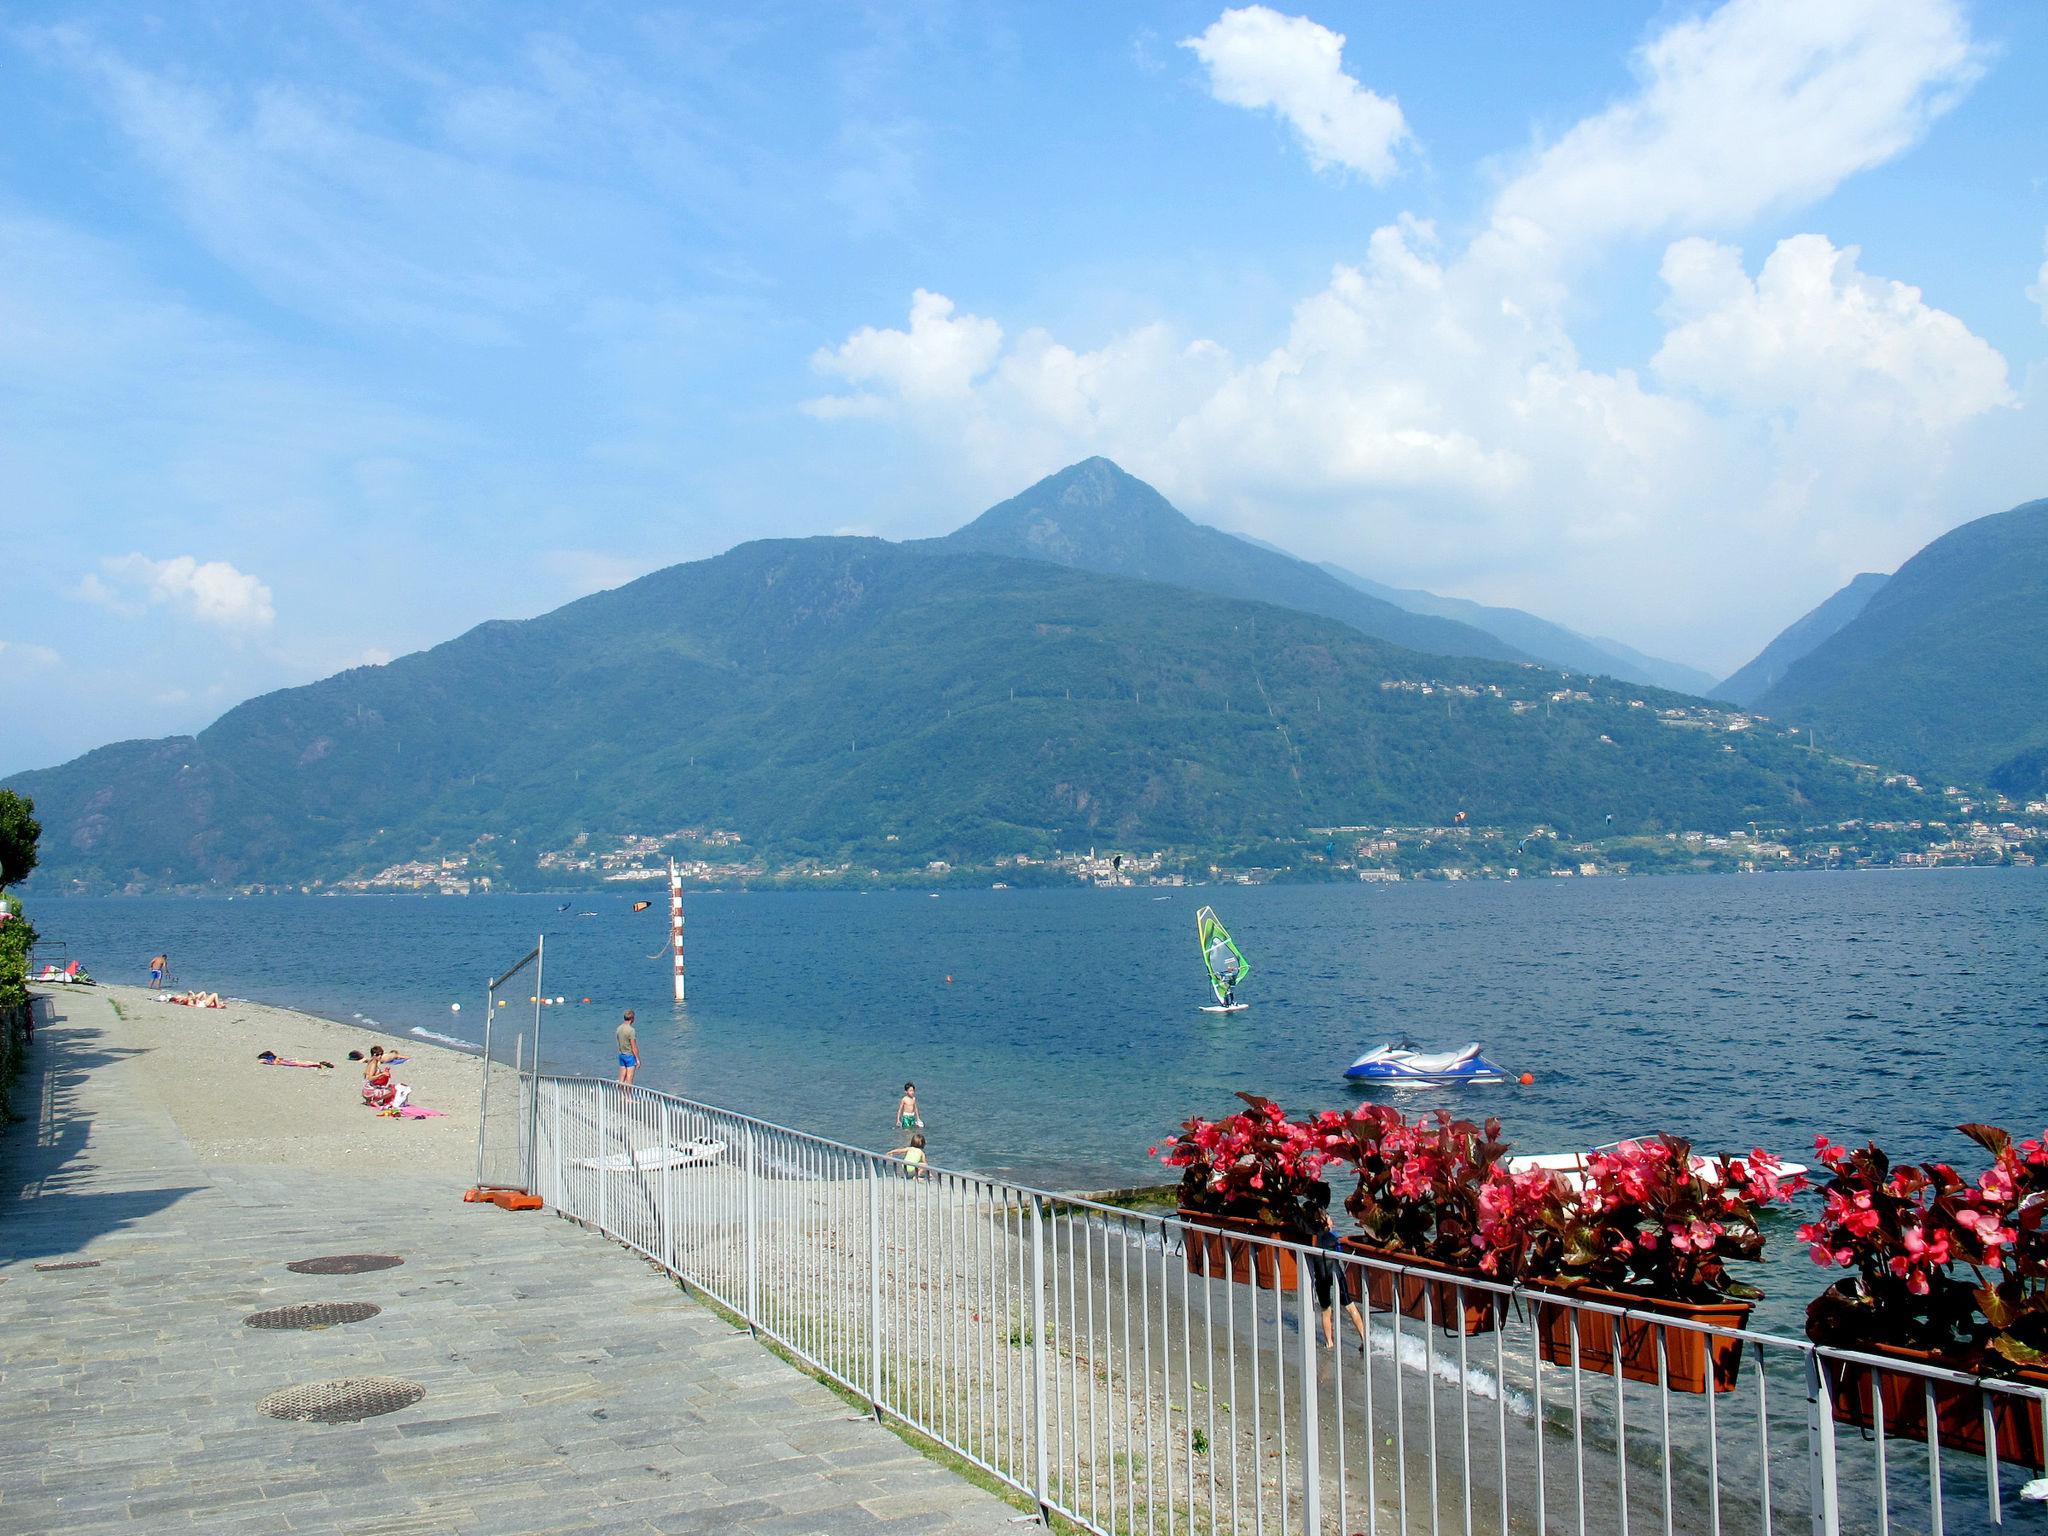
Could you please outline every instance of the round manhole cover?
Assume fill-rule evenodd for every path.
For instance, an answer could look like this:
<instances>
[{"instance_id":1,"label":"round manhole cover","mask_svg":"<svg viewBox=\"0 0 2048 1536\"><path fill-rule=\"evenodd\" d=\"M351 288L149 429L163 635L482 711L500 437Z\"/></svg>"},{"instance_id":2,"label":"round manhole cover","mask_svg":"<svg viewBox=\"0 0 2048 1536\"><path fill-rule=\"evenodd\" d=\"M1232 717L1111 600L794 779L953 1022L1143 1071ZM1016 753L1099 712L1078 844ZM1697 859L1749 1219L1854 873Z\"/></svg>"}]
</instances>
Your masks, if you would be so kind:
<instances>
[{"instance_id":1,"label":"round manhole cover","mask_svg":"<svg viewBox=\"0 0 2048 1536\"><path fill-rule=\"evenodd\" d=\"M275 1418L304 1422L346 1423L393 1412L420 1402L426 1390L417 1383L394 1377L340 1378L292 1387L266 1397L260 1405L263 1413Z\"/></svg>"},{"instance_id":2,"label":"round manhole cover","mask_svg":"<svg viewBox=\"0 0 2048 1536\"><path fill-rule=\"evenodd\" d=\"M404 1261L399 1256L371 1254L329 1256L287 1263L286 1268L295 1273L322 1275L350 1275L370 1272L401 1266Z\"/></svg>"},{"instance_id":3,"label":"round manhole cover","mask_svg":"<svg viewBox=\"0 0 2048 1536\"><path fill-rule=\"evenodd\" d=\"M324 1302L285 1306L258 1312L245 1318L246 1325L260 1329L319 1329L366 1320L378 1315L381 1310L377 1305L361 1302Z\"/></svg>"}]
</instances>

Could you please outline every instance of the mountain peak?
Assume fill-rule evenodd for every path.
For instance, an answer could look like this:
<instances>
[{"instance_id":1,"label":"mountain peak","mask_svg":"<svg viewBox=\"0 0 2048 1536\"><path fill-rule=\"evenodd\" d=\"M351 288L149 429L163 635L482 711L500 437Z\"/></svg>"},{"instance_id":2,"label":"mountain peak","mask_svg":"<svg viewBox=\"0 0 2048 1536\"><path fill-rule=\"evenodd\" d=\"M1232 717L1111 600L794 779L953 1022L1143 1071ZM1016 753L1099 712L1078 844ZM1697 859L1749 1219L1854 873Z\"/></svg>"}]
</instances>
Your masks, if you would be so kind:
<instances>
[{"instance_id":1,"label":"mountain peak","mask_svg":"<svg viewBox=\"0 0 2048 1536\"><path fill-rule=\"evenodd\" d=\"M1143 546L1158 538L1185 539L1197 527L1150 485L1133 476L1107 457L1093 456L1059 470L989 510L946 540L959 547L1049 560L1059 564L1133 575L1150 575L1138 563L1149 559Z\"/></svg>"},{"instance_id":2,"label":"mountain peak","mask_svg":"<svg viewBox=\"0 0 2048 1536\"><path fill-rule=\"evenodd\" d=\"M1289 555L1189 519L1153 487L1099 455L1070 465L992 508L939 543L953 549L1039 560L1093 572L1162 583L1217 595L1253 599L1338 619L1364 634L1427 653L1526 661L1520 649L1466 624L1417 614L1345 585L1330 574Z\"/></svg>"}]
</instances>

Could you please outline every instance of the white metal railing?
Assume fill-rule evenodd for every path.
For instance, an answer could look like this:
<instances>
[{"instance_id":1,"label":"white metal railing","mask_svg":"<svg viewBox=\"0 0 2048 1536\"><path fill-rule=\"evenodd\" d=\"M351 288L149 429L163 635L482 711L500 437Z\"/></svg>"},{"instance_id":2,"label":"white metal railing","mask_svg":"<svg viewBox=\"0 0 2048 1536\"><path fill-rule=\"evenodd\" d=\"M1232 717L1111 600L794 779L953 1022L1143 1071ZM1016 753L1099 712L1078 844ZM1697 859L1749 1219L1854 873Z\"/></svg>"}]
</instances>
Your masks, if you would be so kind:
<instances>
[{"instance_id":1,"label":"white metal railing","mask_svg":"<svg viewBox=\"0 0 2048 1536\"><path fill-rule=\"evenodd\" d=\"M1959 1532L2008 1524L2021 1483L2039 1475L2043 1390L1816 1346L1805 1340L1655 1317L1646 1353L1606 1348L1611 1331L1652 1314L1212 1230L982 1177L935 1169L912 1179L899 1161L720 1109L606 1081L541 1079L531 1184L551 1207L634 1248L840 1384L1079 1526L1100 1533L1573 1533ZM1710 1354L1738 1351L1716 1392L1673 1388L1687 1336L1703 1336ZM1944 1450L1937 1436L1976 1414L1988 1455ZM1330 1282L1337 1349L1323 1345L1318 1281ZM1867 1385L1880 1365L1891 1391L1861 1391Z\"/></svg>"}]
</instances>

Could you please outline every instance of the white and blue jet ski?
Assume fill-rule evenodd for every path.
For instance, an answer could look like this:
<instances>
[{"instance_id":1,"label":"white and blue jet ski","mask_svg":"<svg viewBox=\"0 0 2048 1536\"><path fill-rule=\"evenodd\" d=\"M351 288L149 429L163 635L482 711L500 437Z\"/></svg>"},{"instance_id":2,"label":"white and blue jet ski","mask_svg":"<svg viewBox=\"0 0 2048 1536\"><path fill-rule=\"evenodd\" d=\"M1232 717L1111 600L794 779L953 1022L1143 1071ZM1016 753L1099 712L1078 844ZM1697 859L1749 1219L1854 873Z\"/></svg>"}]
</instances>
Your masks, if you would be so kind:
<instances>
[{"instance_id":1,"label":"white and blue jet ski","mask_svg":"<svg viewBox=\"0 0 2048 1536\"><path fill-rule=\"evenodd\" d=\"M1350 1081L1398 1086L1451 1086L1463 1084L1497 1084L1511 1081L1512 1073L1483 1056L1480 1045L1474 1042L1452 1051L1425 1053L1404 1042L1379 1046L1361 1056L1343 1074Z\"/></svg>"}]
</instances>

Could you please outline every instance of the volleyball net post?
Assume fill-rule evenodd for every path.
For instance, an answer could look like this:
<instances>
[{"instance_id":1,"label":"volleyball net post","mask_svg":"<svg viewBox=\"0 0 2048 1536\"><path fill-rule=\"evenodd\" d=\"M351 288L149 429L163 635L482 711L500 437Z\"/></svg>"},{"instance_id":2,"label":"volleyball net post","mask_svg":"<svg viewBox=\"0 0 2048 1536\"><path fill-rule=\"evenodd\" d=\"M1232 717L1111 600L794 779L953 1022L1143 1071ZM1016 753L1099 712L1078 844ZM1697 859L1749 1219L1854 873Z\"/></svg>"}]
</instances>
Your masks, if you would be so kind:
<instances>
[{"instance_id":1,"label":"volleyball net post","mask_svg":"<svg viewBox=\"0 0 2048 1536\"><path fill-rule=\"evenodd\" d=\"M494 1202L507 1209L537 1209L541 1203L535 1190L534 1162L537 1137L539 1058L544 998L544 935L539 935L534 948L507 971L487 983L482 1068L480 1073L476 1179L465 1200ZM524 1001L516 995L520 984L529 987Z\"/></svg>"}]
</instances>

